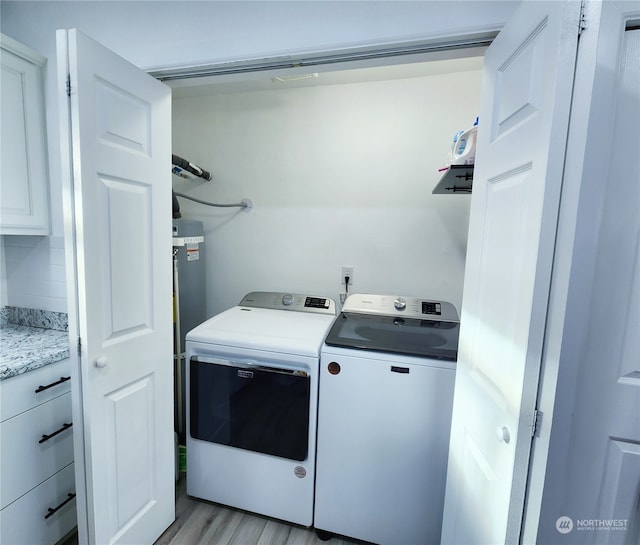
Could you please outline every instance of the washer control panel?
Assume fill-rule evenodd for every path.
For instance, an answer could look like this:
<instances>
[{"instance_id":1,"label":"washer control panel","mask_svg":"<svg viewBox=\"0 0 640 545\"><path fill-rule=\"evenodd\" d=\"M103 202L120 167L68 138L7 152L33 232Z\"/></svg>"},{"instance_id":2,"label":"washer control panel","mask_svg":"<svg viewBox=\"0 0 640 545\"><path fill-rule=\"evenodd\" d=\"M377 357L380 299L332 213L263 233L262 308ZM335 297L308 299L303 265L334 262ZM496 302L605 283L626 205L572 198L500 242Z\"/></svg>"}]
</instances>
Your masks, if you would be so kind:
<instances>
[{"instance_id":1,"label":"washer control panel","mask_svg":"<svg viewBox=\"0 0 640 545\"><path fill-rule=\"evenodd\" d=\"M336 315L336 306L334 300L326 297L314 296L309 295L277 292L252 292L244 296L239 306L258 308L286 310L327 314Z\"/></svg>"},{"instance_id":2,"label":"washer control panel","mask_svg":"<svg viewBox=\"0 0 640 545\"><path fill-rule=\"evenodd\" d=\"M413 318L455 322L459 322L459 316L454 304L438 300L428 300L410 297L373 294L352 294L346 299L342 312L354 312L407 317Z\"/></svg>"}]
</instances>

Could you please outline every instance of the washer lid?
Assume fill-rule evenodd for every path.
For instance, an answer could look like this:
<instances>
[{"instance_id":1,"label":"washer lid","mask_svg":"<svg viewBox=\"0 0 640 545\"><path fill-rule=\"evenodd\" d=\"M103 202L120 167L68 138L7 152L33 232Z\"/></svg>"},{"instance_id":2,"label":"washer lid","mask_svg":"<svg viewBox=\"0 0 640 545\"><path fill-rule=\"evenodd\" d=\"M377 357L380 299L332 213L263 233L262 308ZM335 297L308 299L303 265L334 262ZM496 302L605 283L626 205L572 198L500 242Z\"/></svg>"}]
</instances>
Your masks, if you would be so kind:
<instances>
[{"instance_id":1,"label":"washer lid","mask_svg":"<svg viewBox=\"0 0 640 545\"><path fill-rule=\"evenodd\" d=\"M323 340L335 317L334 315L269 309L240 306L236 306L211 318L187 333L186 340L191 341L243 348L248 348L279 353L318 357Z\"/></svg>"},{"instance_id":2,"label":"washer lid","mask_svg":"<svg viewBox=\"0 0 640 545\"><path fill-rule=\"evenodd\" d=\"M333 346L420 356L453 361L457 359L459 328L459 322L453 322L438 320L410 318L373 314L342 312L331 328L325 342L329 346Z\"/></svg>"}]
</instances>

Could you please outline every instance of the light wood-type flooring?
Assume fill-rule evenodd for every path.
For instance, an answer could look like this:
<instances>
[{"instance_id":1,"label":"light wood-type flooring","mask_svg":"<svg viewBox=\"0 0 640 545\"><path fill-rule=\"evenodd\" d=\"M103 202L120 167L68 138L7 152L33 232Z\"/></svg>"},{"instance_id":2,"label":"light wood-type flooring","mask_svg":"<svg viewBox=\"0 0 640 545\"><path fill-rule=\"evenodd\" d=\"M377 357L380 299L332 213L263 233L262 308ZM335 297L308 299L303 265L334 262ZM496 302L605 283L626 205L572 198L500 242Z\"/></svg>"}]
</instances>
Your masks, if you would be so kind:
<instances>
[{"instance_id":1,"label":"light wood-type flooring","mask_svg":"<svg viewBox=\"0 0 640 545\"><path fill-rule=\"evenodd\" d=\"M186 478L182 473L176 488L176 520L155 543L155 545L322 545L352 545L364 542L334 537L327 541L320 540L313 529L292 525L265 517L202 500L198 500L186 495Z\"/></svg>"},{"instance_id":2,"label":"light wood-type flooring","mask_svg":"<svg viewBox=\"0 0 640 545\"><path fill-rule=\"evenodd\" d=\"M153 545L333 545L366 545L365 542L336 537L326 541L320 540L313 529L292 525L265 517L202 500L198 500L186 495L186 477L182 473L176 485L176 520ZM77 534L70 537L57 545L77 545Z\"/></svg>"}]
</instances>

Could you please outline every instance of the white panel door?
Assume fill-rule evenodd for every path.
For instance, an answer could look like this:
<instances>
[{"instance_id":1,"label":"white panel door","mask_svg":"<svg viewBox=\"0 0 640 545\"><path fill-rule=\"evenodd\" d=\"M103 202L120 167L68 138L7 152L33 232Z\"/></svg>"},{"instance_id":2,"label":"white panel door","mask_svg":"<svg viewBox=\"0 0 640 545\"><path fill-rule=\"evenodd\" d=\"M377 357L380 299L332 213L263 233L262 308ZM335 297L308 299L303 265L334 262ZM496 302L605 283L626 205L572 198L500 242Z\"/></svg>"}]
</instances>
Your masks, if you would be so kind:
<instances>
[{"instance_id":1,"label":"white panel door","mask_svg":"<svg viewBox=\"0 0 640 545\"><path fill-rule=\"evenodd\" d=\"M531 441L531 428L542 348L561 185L578 35L579 2L524 2L488 49L485 58L477 156L474 175L459 346L442 535L442 543L471 545L477 543L518 543Z\"/></svg>"},{"instance_id":2,"label":"white panel door","mask_svg":"<svg viewBox=\"0 0 640 545\"><path fill-rule=\"evenodd\" d=\"M621 55L617 68L616 110L608 173L603 183L607 183L600 225L589 326L586 336L578 385L572 440L568 454L572 462L567 469L566 510L557 514L573 519L573 530L563 537L563 542L575 544L627 544L640 542L640 325L640 158L637 152L630 157L628 149L640 150L640 30L629 30L624 33ZM618 528L609 526L593 532L583 525L583 520L616 521Z\"/></svg>"},{"instance_id":3,"label":"white panel door","mask_svg":"<svg viewBox=\"0 0 640 545\"><path fill-rule=\"evenodd\" d=\"M78 504L79 542L151 544L174 519L174 472L171 274L171 163L170 89L75 30L58 32L60 84L70 75L70 95L59 102L70 117L63 120L62 133L70 144L62 142L63 155L67 150L72 169L64 181L67 263L76 291L70 295L70 325L77 330L81 344L79 355L72 351L72 372L76 442L77 484L82 488Z\"/></svg>"}]
</instances>

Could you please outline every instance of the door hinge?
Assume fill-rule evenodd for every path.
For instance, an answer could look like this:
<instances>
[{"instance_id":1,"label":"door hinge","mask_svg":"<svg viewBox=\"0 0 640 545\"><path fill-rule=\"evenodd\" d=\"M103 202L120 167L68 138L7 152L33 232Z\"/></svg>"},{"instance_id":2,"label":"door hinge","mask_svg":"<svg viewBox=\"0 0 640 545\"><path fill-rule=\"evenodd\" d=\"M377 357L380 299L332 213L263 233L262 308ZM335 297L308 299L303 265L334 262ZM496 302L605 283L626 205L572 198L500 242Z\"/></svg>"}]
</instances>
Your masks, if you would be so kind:
<instances>
[{"instance_id":1,"label":"door hinge","mask_svg":"<svg viewBox=\"0 0 640 545\"><path fill-rule=\"evenodd\" d=\"M78 356L81 356L81 339L82 338L78 337L77 344L77 352Z\"/></svg>"},{"instance_id":2,"label":"door hinge","mask_svg":"<svg viewBox=\"0 0 640 545\"><path fill-rule=\"evenodd\" d=\"M67 75L66 84L66 90L67 96L71 97L71 85L70 74Z\"/></svg>"},{"instance_id":3,"label":"door hinge","mask_svg":"<svg viewBox=\"0 0 640 545\"><path fill-rule=\"evenodd\" d=\"M534 437L540 437L540 428L542 420L543 414L540 410L535 409L533 413L532 423L532 427L531 436Z\"/></svg>"},{"instance_id":4,"label":"door hinge","mask_svg":"<svg viewBox=\"0 0 640 545\"><path fill-rule=\"evenodd\" d=\"M578 28L578 36L581 36L583 31L586 29L585 3L585 2L586 1L582 0L580 8L580 10Z\"/></svg>"}]
</instances>

